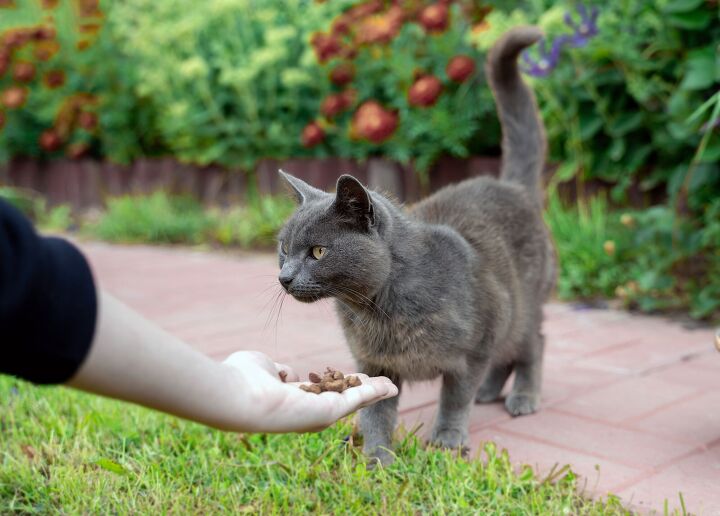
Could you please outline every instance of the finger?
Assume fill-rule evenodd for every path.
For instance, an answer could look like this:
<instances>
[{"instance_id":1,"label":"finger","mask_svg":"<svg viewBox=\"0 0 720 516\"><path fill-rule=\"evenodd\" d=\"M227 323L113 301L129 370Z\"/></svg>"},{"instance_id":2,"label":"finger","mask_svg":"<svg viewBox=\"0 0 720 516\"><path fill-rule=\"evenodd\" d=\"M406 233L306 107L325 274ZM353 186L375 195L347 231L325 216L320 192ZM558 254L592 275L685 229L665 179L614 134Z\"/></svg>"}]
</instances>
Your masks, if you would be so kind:
<instances>
[{"instance_id":1,"label":"finger","mask_svg":"<svg viewBox=\"0 0 720 516\"><path fill-rule=\"evenodd\" d=\"M289 366L281 363L275 362L275 366L278 372L285 372L286 374L284 381L287 382L299 382L299 377L295 371Z\"/></svg>"}]
</instances>

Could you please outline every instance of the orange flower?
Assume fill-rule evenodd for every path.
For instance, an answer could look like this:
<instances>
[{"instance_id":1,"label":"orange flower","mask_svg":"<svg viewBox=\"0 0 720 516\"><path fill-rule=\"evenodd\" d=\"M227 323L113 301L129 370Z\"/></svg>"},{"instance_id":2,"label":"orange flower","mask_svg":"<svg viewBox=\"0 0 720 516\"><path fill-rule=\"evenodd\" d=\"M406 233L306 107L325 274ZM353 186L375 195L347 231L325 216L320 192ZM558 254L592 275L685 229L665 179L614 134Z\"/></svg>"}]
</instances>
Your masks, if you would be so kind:
<instances>
[{"instance_id":1,"label":"orange flower","mask_svg":"<svg viewBox=\"0 0 720 516\"><path fill-rule=\"evenodd\" d=\"M301 137L301 142L304 147L309 148L314 146L322 142L325 138L325 134L321 126L316 122L311 122L303 129Z\"/></svg>"},{"instance_id":2,"label":"orange flower","mask_svg":"<svg viewBox=\"0 0 720 516\"><path fill-rule=\"evenodd\" d=\"M449 14L447 5L440 3L435 3L423 9L420 14L419 19L420 24L429 32L442 32L447 28L449 21Z\"/></svg>"},{"instance_id":3,"label":"orange flower","mask_svg":"<svg viewBox=\"0 0 720 516\"><path fill-rule=\"evenodd\" d=\"M15 64L13 71L13 77L16 81L21 82L28 82L32 81L35 76L35 68L32 63L24 62L19 62Z\"/></svg>"},{"instance_id":4,"label":"orange flower","mask_svg":"<svg viewBox=\"0 0 720 516\"><path fill-rule=\"evenodd\" d=\"M364 103L360 106L353 117L351 128L352 133L363 139L365 139L377 144L381 143L389 138L396 130L399 122L397 114L382 107L377 101L371 100Z\"/></svg>"},{"instance_id":5,"label":"orange flower","mask_svg":"<svg viewBox=\"0 0 720 516\"><path fill-rule=\"evenodd\" d=\"M431 75L427 75L417 79L408 91L408 100L409 104L415 106L428 107L433 105L439 97L442 90L442 85L437 77Z\"/></svg>"},{"instance_id":6,"label":"orange flower","mask_svg":"<svg viewBox=\"0 0 720 516\"><path fill-rule=\"evenodd\" d=\"M394 6L389 9L386 13L376 15L365 18L360 24L357 35L357 42L361 44L366 43L388 43L397 35L402 25L403 19L403 12L400 7Z\"/></svg>"},{"instance_id":7,"label":"orange flower","mask_svg":"<svg viewBox=\"0 0 720 516\"><path fill-rule=\"evenodd\" d=\"M27 98L27 89L19 86L13 86L3 91L0 97L0 104L1 104L10 109L19 108L24 104Z\"/></svg>"},{"instance_id":8,"label":"orange flower","mask_svg":"<svg viewBox=\"0 0 720 516\"><path fill-rule=\"evenodd\" d=\"M41 147L48 152L52 152L58 150L62 144L62 141L60 137L54 130L50 129L43 132L40 137L39 142Z\"/></svg>"},{"instance_id":9,"label":"orange flower","mask_svg":"<svg viewBox=\"0 0 720 516\"><path fill-rule=\"evenodd\" d=\"M471 57L463 55L458 55L451 59L446 67L446 73L450 79L456 82L463 82L472 75L475 69L475 62Z\"/></svg>"}]
</instances>

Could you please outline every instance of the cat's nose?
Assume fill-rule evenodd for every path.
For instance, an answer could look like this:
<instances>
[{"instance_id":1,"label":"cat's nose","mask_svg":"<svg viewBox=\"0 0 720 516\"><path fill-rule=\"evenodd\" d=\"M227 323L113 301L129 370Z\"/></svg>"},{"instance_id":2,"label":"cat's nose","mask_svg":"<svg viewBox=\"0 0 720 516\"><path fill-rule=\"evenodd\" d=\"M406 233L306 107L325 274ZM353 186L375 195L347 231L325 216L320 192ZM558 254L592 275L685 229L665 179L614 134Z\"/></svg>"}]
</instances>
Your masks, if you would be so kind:
<instances>
[{"instance_id":1,"label":"cat's nose","mask_svg":"<svg viewBox=\"0 0 720 516\"><path fill-rule=\"evenodd\" d=\"M279 281L284 288L288 289L294 279L292 275L283 273L281 272L279 276Z\"/></svg>"}]
</instances>

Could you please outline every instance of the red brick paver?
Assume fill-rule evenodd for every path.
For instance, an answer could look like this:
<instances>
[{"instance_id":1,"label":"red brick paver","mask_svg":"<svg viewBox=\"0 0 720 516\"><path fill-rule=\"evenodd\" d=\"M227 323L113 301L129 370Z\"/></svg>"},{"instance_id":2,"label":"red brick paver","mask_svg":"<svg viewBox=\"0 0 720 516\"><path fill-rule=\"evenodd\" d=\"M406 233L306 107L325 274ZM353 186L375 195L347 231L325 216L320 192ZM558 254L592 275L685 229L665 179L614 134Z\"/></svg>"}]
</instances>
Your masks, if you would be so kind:
<instances>
[{"instance_id":1,"label":"red brick paver","mask_svg":"<svg viewBox=\"0 0 720 516\"><path fill-rule=\"evenodd\" d=\"M474 407L470 424L475 453L479 453L483 442L490 440L507 449L516 464L530 464L546 474L556 464L568 464L582 477L586 492L600 495L615 493L638 510L662 512L666 498L671 509L680 507L678 492L682 492L687 508L694 513L720 515L720 354L714 351L712 330L689 330L662 318L641 317L613 310L579 310L556 302L546 306L547 347L542 411L532 416L510 419L500 403ZM213 357L221 358L238 349L258 349L293 366L302 375L330 364L348 371L354 369L330 301L307 305L279 297L276 259L271 255L210 253L177 249L113 246L88 242L82 245L102 286L151 319ZM402 420L409 429L421 423L420 435L427 435L435 413L439 385L437 381L407 386L400 401Z\"/></svg>"}]
</instances>

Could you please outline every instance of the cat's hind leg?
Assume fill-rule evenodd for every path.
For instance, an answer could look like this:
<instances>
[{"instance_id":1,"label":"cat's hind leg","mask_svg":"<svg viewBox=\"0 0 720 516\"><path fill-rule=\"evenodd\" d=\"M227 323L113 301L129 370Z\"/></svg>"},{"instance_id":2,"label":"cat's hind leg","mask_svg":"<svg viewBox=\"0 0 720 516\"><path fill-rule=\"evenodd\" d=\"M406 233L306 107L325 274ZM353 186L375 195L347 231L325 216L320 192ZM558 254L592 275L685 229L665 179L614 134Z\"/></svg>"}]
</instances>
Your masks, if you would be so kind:
<instances>
[{"instance_id":1,"label":"cat's hind leg","mask_svg":"<svg viewBox=\"0 0 720 516\"><path fill-rule=\"evenodd\" d=\"M533 339L523 355L518 358L515 363L515 377L512 389L505 401L506 410L513 416L527 415L533 413L539 408L541 395L544 337L538 330L531 339Z\"/></svg>"},{"instance_id":2,"label":"cat's hind leg","mask_svg":"<svg viewBox=\"0 0 720 516\"><path fill-rule=\"evenodd\" d=\"M513 364L495 364L490 367L483 380L476 394L475 399L475 403L491 403L497 401L504 386L513 369Z\"/></svg>"}]
</instances>

